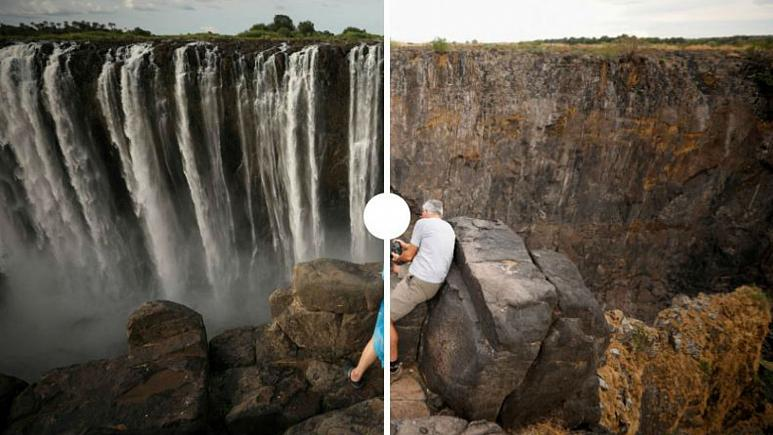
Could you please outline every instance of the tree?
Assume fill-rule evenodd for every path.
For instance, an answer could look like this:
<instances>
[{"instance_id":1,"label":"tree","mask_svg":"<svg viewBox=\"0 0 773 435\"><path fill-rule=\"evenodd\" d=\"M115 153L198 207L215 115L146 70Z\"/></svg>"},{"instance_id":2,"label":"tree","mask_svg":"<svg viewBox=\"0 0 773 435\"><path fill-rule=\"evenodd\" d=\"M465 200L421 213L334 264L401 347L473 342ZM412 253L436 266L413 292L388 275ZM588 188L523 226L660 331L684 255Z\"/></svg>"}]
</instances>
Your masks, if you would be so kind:
<instances>
[{"instance_id":1,"label":"tree","mask_svg":"<svg viewBox=\"0 0 773 435\"><path fill-rule=\"evenodd\" d=\"M291 32L295 30L295 27L292 20L289 16L285 15L275 15L273 21L272 30L277 31L281 29L287 29Z\"/></svg>"},{"instance_id":2,"label":"tree","mask_svg":"<svg viewBox=\"0 0 773 435\"><path fill-rule=\"evenodd\" d=\"M315 28L313 22L309 21L301 21L303 22L299 22L297 28L298 32L304 35L310 35L315 33Z\"/></svg>"}]
</instances>

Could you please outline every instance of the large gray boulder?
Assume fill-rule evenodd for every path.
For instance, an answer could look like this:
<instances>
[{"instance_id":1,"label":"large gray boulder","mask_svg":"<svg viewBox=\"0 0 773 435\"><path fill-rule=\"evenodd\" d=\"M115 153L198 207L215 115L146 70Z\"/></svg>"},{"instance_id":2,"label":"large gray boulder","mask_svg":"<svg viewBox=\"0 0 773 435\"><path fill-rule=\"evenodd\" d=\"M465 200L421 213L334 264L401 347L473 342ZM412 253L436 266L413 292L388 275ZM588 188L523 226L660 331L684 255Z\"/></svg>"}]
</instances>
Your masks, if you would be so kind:
<instances>
[{"instance_id":1,"label":"large gray boulder","mask_svg":"<svg viewBox=\"0 0 773 435\"><path fill-rule=\"evenodd\" d=\"M201 316L189 308L167 301L153 301L144 304L131 315L128 326L129 354L114 359L100 360L52 370L37 382L26 389L14 400L5 434L58 433L196 434L206 431L207 377L207 340Z\"/></svg>"},{"instance_id":2,"label":"large gray boulder","mask_svg":"<svg viewBox=\"0 0 773 435\"><path fill-rule=\"evenodd\" d=\"M559 418L574 426L583 423L595 423L599 417L596 366L605 348L608 333L601 309L584 284L577 270L563 254L546 251L530 253L522 239L503 223L467 218L450 219L457 236L455 259L447 280L431 310L423 335L420 356L420 367L430 389L440 394L446 403L460 415L471 420L500 420L507 427L518 427L549 417Z\"/></svg>"}]
</instances>

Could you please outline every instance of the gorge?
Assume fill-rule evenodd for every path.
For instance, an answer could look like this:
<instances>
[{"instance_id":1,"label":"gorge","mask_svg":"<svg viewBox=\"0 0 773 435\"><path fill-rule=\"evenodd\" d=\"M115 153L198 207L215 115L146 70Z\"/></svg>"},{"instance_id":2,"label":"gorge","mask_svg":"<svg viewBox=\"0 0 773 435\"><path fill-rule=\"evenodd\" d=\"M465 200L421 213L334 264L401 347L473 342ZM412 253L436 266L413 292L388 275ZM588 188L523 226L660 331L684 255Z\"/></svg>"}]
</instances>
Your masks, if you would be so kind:
<instances>
[{"instance_id":1,"label":"gorge","mask_svg":"<svg viewBox=\"0 0 773 435\"><path fill-rule=\"evenodd\" d=\"M122 346L123 318L142 301L160 297L199 309L213 331L247 322L255 324L268 319L268 294L288 281L293 264L324 256L362 262L380 258L380 244L368 235L359 217L367 199L380 190L382 169L382 49L380 43L288 45L267 41L190 42L160 41L124 45L111 43L14 43L0 47L0 271L0 346L5 350L0 372L30 377L58 365L109 355Z\"/></svg>"},{"instance_id":2,"label":"gorge","mask_svg":"<svg viewBox=\"0 0 773 435\"><path fill-rule=\"evenodd\" d=\"M417 208L428 196L444 200L447 215L501 220L525 238L529 247L561 251L577 264L586 283L605 309L616 308L648 322L677 294L729 291L739 285L754 283L766 289L773 285L773 78L773 58L769 50L643 48L637 51L603 53L590 50L524 49L506 46L458 46L444 54L427 47L406 45L391 50L391 186Z\"/></svg>"}]
</instances>

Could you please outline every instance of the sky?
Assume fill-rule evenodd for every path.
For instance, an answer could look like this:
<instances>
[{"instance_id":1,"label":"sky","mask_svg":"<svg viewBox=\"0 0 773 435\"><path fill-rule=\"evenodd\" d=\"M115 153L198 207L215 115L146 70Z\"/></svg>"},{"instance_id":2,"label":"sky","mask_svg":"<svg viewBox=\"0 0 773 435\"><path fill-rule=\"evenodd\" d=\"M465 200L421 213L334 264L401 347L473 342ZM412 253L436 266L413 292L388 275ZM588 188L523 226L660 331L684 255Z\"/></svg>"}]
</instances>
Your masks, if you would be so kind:
<instances>
[{"instance_id":1,"label":"sky","mask_svg":"<svg viewBox=\"0 0 773 435\"><path fill-rule=\"evenodd\" d=\"M390 4L391 39L406 42L426 42L440 36L450 41L511 42L578 36L593 37L625 34L643 37L694 37L773 34L773 0L510 0L444 0L388 0Z\"/></svg>"},{"instance_id":2,"label":"sky","mask_svg":"<svg viewBox=\"0 0 773 435\"><path fill-rule=\"evenodd\" d=\"M372 33L383 34L383 0L0 0L0 22L8 24L35 21L95 21L106 24L111 22L122 28L140 27L156 34L176 34L209 31L224 34L234 34L248 29L252 24L272 21L274 14L288 14L296 23L310 19L318 30L327 30L338 33L348 26L363 28Z\"/></svg>"}]
</instances>

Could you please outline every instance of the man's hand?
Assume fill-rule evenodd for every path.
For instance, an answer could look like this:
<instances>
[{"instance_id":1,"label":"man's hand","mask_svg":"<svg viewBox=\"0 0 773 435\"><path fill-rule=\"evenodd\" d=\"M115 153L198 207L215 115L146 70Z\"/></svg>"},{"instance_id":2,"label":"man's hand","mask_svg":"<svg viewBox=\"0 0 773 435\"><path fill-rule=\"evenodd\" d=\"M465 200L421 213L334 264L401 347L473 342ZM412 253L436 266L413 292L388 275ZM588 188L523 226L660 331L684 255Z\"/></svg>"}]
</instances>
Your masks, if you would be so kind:
<instances>
[{"instance_id":1,"label":"man's hand","mask_svg":"<svg viewBox=\"0 0 773 435\"><path fill-rule=\"evenodd\" d=\"M418 247L412 244L403 241L397 238L397 240L400 245L402 250L402 254L398 256L392 252L392 261L398 264L406 263L412 261L416 255L418 251Z\"/></svg>"}]
</instances>

